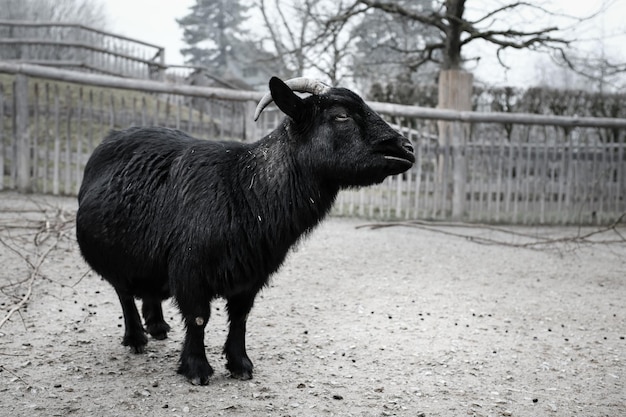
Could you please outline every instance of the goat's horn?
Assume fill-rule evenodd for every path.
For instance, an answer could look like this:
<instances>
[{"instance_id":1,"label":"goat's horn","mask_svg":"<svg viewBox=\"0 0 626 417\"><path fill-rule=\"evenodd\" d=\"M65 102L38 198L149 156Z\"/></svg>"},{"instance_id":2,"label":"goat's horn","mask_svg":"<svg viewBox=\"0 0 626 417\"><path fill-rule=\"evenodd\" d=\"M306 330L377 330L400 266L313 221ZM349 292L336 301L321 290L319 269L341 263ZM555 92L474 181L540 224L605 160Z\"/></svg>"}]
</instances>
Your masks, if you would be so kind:
<instances>
[{"instance_id":1,"label":"goat's horn","mask_svg":"<svg viewBox=\"0 0 626 417\"><path fill-rule=\"evenodd\" d=\"M315 80L303 77L289 79L284 82L292 91L307 93L310 93L315 95L324 94L330 90L330 86L318 80ZM257 120L261 113L273 100L271 92L268 92L260 101L256 108L254 118L255 122Z\"/></svg>"}]
</instances>

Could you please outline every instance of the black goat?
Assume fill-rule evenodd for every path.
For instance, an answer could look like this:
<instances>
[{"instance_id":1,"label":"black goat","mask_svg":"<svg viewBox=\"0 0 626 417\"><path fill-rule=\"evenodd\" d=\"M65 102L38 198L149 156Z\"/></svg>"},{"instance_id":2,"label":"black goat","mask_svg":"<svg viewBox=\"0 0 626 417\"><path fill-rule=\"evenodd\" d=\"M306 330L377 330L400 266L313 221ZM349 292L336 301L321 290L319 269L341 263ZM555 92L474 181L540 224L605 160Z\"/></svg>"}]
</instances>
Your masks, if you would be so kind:
<instances>
[{"instance_id":1,"label":"black goat","mask_svg":"<svg viewBox=\"0 0 626 417\"><path fill-rule=\"evenodd\" d=\"M246 319L256 295L282 263L290 247L326 216L340 188L378 184L387 176L402 173L411 167L414 161L413 149L409 141L392 129L353 92L301 79L284 82L274 77L270 81L271 94L260 103L257 114L272 100L288 116L276 130L255 143L221 142L194 139L181 131L156 127L135 127L113 132L96 148L88 162L78 197L77 238L83 257L94 270L112 284L118 294L124 314L125 329L123 343L137 353L143 353L147 340L133 297L143 299L142 311L148 333L157 339L165 339L170 328L162 316L161 301L173 295L187 327L178 371L196 384L206 384L213 371L207 360L203 343L205 327L210 317L210 302L219 295L226 299L230 330L223 348L232 377L251 379L253 367L245 348ZM296 95L292 90L315 93L305 99Z\"/></svg>"}]
</instances>

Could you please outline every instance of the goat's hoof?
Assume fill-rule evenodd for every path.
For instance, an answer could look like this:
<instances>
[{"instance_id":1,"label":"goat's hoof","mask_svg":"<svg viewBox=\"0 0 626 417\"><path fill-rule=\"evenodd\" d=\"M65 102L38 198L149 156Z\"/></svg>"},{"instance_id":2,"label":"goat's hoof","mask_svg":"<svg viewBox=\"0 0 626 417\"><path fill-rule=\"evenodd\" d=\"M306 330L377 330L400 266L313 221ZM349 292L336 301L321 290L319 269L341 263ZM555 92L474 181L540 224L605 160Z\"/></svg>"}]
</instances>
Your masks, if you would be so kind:
<instances>
[{"instance_id":1,"label":"goat's hoof","mask_svg":"<svg viewBox=\"0 0 626 417\"><path fill-rule=\"evenodd\" d=\"M140 354L145 353L145 349L148 341L146 336L142 333L137 333L133 334L128 334L124 336L122 341L122 345L130 347L132 352L136 354Z\"/></svg>"},{"instance_id":2,"label":"goat's hoof","mask_svg":"<svg viewBox=\"0 0 626 417\"><path fill-rule=\"evenodd\" d=\"M163 340L167 338L167 334L172 328L165 322L150 324L146 326L148 332L154 339L159 340Z\"/></svg>"},{"instance_id":3,"label":"goat's hoof","mask_svg":"<svg viewBox=\"0 0 626 417\"><path fill-rule=\"evenodd\" d=\"M231 378L234 378L240 380L248 380L252 379L253 371L253 364L246 356L238 361L229 361L226 366L230 373Z\"/></svg>"},{"instance_id":4,"label":"goat's hoof","mask_svg":"<svg viewBox=\"0 0 626 417\"><path fill-rule=\"evenodd\" d=\"M250 372L235 373L231 371L230 376L232 378L244 381L247 380L251 380L252 378L252 373Z\"/></svg>"},{"instance_id":5,"label":"goat's hoof","mask_svg":"<svg viewBox=\"0 0 626 417\"><path fill-rule=\"evenodd\" d=\"M182 361L177 371L180 374L184 376L194 385L207 385L214 372L213 369L206 360L203 361L199 359L187 358L186 360Z\"/></svg>"}]
</instances>

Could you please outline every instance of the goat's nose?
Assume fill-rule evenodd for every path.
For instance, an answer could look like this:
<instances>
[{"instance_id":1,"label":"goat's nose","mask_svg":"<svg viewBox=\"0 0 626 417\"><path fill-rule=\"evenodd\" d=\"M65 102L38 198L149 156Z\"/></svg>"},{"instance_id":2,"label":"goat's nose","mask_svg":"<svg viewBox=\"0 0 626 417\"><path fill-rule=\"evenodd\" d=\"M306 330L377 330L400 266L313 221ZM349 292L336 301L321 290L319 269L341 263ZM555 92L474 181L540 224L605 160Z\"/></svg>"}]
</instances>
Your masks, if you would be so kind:
<instances>
[{"instance_id":1,"label":"goat's nose","mask_svg":"<svg viewBox=\"0 0 626 417\"><path fill-rule=\"evenodd\" d=\"M414 148L412 144L409 140L404 140L402 145L403 147L407 152L414 153Z\"/></svg>"}]
</instances>

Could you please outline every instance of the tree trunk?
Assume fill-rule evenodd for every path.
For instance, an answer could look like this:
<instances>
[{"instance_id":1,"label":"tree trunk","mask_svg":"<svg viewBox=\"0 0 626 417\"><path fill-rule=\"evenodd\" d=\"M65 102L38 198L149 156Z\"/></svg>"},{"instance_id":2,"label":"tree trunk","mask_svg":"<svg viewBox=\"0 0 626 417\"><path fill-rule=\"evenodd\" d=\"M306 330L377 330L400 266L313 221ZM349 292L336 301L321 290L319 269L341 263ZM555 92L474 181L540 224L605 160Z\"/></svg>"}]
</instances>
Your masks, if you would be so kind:
<instances>
[{"instance_id":1,"label":"tree trunk","mask_svg":"<svg viewBox=\"0 0 626 417\"><path fill-rule=\"evenodd\" d=\"M442 67L443 70L460 70L462 62L461 49L462 49L461 36L463 32L463 17L465 0L446 0L446 14L447 20L445 42L444 57Z\"/></svg>"},{"instance_id":2,"label":"tree trunk","mask_svg":"<svg viewBox=\"0 0 626 417\"><path fill-rule=\"evenodd\" d=\"M451 191L452 201L452 218L456 220L462 220L466 200L465 187L467 172L465 156L465 147L469 133L469 124L458 122L439 122L439 146L442 151L439 156L438 172L439 182L446 188L445 196ZM440 72L438 93L439 101L438 108L465 111L471 110L471 99L473 80L472 74L459 70L444 70ZM446 173L451 173L451 177Z\"/></svg>"}]
</instances>

